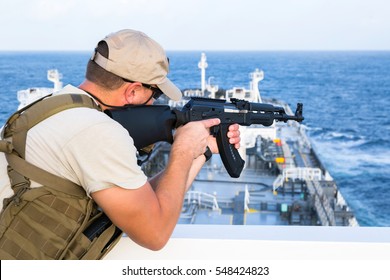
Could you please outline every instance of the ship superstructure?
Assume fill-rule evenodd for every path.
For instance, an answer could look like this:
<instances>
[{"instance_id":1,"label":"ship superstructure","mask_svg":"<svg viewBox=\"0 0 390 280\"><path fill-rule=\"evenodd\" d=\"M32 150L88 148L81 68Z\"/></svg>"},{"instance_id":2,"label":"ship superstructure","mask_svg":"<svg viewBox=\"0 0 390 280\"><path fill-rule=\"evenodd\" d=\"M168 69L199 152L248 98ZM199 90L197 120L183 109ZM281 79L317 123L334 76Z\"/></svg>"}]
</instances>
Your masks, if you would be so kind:
<instances>
[{"instance_id":1,"label":"ship superstructure","mask_svg":"<svg viewBox=\"0 0 390 280\"><path fill-rule=\"evenodd\" d=\"M22 90L17 91L17 98L19 102L18 110L35 101L41 98L61 89L62 89L62 81L61 83L62 75L57 69L50 69L47 73L47 79L52 82L54 83L53 88L43 87L34 87Z\"/></svg>"}]
</instances>

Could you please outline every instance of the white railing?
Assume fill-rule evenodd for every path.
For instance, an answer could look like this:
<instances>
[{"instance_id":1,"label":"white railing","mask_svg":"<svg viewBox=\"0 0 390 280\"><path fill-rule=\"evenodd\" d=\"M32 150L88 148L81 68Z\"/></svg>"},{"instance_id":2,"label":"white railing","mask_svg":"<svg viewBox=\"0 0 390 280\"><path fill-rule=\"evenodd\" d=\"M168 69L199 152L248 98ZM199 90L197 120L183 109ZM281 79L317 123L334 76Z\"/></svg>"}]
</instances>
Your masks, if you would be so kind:
<instances>
[{"instance_id":1,"label":"white railing","mask_svg":"<svg viewBox=\"0 0 390 280\"><path fill-rule=\"evenodd\" d=\"M318 168L286 168L281 175L276 178L273 184L273 188L274 192L281 186L282 186L285 181L298 179L306 181L309 193L314 199L314 205L320 221L323 226L335 226L336 224L334 213L330 205L330 203L323 191L320 182L322 178L322 171Z\"/></svg>"},{"instance_id":2,"label":"white railing","mask_svg":"<svg viewBox=\"0 0 390 280\"><path fill-rule=\"evenodd\" d=\"M320 169L318 168L288 168L284 170L283 171L283 175L285 179L293 179L312 180L316 180L318 181L322 179L322 173Z\"/></svg>"},{"instance_id":3,"label":"white railing","mask_svg":"<svg viewBox=\"0 0 390 280\"><path fill-rule=\"evenodd\" d=\"M185 201L186 199L188 204L189 203L195 202L199 205L207 206L210 207L211 205L212 210L218 210L220 209L218 203L218 202L215 196L207 193L196 191L188 191L186 194Z\"/></svg>"},{"instance_id":4,"label":"white railing","mask_svg":"<svg viewBox=\"0 0 390 280\"><path fill-rule=\"evenodd\" d=\"M250 195L247 184L245 187L244 203L244 207L245 211L249 211Z\"/></svg>"},{"instance_id":5,"label":"white railing","mask_svg":"<svg viewBox=\"0 0 390 280\"><path fill-rule=\"evenodd\" d=\"M318 168L287 168L285 169L284 169L282 174L277 177L273 183L273 191L275 192L278 188L282 186L284 181L299 179L300 180L320 181L322 178L322 173L320 169Z\"/></svg>"},{"instance_id":6,"label":"white railing","mask_svg":"<svg viewBox=\"0 0 390 280\"><path fill-rule=\"evenodd\" d=\"M281 174L274 180L273 185L273 190L275 193L277 189L282 186L284 181L284 177L283 174Z\"/></svg>"},{"instance_id":7,"label":"white railing","mask_svg":"<svg viewBox=\"0 0 390 280\"><path fill-rule=\"evenodd\" d=\"M314 197L315 200L314 203L316 209L321 223L324 226L335 226L336 222L334 212L332 208L328 199L324 193L322 188L319 182L317 181L307 181L307 185L310 195Z\"/></svg>"}]
</instances>

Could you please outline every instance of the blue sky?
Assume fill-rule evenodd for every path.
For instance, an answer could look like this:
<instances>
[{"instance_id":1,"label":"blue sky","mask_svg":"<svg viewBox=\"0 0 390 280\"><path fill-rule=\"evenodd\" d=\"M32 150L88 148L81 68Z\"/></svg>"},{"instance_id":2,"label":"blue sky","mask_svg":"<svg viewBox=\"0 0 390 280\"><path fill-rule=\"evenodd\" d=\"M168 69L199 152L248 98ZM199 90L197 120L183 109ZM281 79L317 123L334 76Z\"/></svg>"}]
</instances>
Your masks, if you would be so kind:
<instances>
[{"instance_id":1,"label":"blue sky","mask_svg":"<svg viewBox=\"0 0 390 280\"><path fill-rule=\"evenodd\" d=\"M125 28L141 30L156 40L167 50L342 50L390 50L390 1L385 0L212 0L54 0L0 0L0 50L91 50L101 38L110 33Z\"/></svg>"}]
</instances>

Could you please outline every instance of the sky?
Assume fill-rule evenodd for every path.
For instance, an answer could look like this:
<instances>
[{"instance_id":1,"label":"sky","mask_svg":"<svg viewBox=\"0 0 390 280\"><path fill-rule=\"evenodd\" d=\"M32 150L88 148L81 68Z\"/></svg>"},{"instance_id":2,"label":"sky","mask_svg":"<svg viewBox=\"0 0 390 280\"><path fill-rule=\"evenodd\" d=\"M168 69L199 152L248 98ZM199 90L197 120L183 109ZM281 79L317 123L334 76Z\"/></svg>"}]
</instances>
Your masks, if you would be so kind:
<instances>
[{"instance_id":1,"label":"sky","mask_svg":"<svg viewBox=\"0 0 390 280\"><path fill-rule=\"evenodd\" d=\"M157 41L167 50L343 50L390 50L390 0L384 0L169 0L0 0L0 50L42 50L89 51L94 48L97 42L108 34L126 28L142 31Z\"/></svg>"}]
</instances>

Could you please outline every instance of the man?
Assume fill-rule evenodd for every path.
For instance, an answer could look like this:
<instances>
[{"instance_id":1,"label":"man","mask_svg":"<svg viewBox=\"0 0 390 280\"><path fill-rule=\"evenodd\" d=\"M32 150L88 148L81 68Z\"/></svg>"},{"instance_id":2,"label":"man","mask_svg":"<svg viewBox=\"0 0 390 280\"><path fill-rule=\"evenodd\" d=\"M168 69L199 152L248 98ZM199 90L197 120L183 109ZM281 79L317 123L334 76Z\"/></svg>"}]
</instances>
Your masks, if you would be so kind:
<instances>
[{"instance_id":1,"label":"man","mask_svg":"<svg viewBox=\"0 0 390 280\"><path fill-rule=\"evenodd\" d=\"M88 195L92 198L116 226L138 244L153 250L160 250L169 239L180 214L184 196L206 159L205 152L208 146L213 153L219 152L215 140L209 133L209 128L220 123L219 119L212 119L189 123L177 129L175 133L168 163L165 170L156 176L148 179L137 164L136 151L130 134L119 124L100 111L84 107L65 110L46 119L29 130L26 142L26 160L31 163L53 174L71 181L83 187ZM56 94L86 94L92 97L103 110L120 106L145 104L151 105L162 93L174 100L181 99L181 91L167 78L168 70L168 61L164 51L159 44L141 32L130 30L122 30L108 36L99 43L87 66L86 79L79 87L69 85ZM0 199L11 196L13 192L10 188L6 169L7 163L2 152L0 154ZM231 143L238 149L240 139L237 125L231 125L228 134ZM31 188L39 187L39 183L31 182Z\"/></svg>"}]
</instances>

